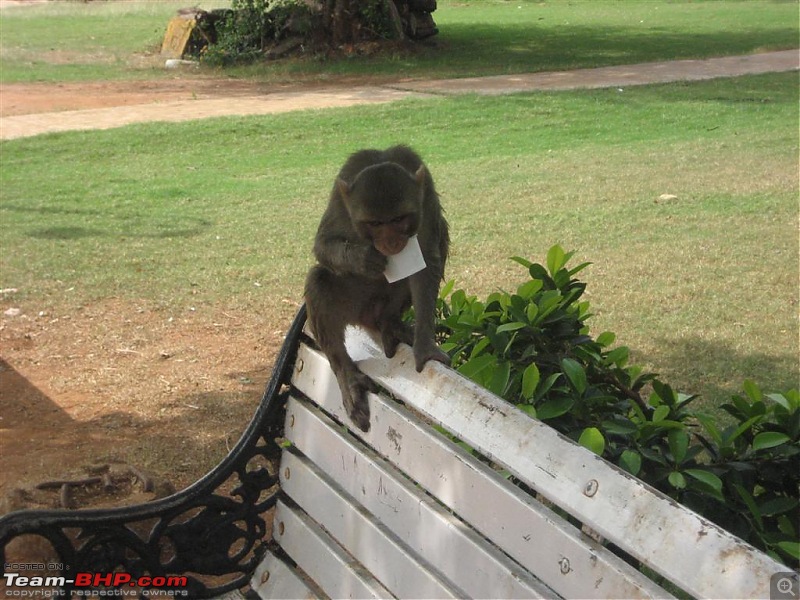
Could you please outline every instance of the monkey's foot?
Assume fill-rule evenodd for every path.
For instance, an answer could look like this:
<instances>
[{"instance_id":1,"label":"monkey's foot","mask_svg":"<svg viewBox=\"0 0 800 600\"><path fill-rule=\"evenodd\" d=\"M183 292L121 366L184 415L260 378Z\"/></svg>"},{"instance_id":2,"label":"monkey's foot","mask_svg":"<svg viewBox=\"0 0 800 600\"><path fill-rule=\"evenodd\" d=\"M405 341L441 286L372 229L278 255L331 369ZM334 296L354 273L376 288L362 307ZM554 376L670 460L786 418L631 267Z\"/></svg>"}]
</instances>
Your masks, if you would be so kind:
<instances>
[{"instance_id":1,"label":"monkey's foot","mask_svg":"<svg viewBox=\"0 0 800 600\"><path fill-rule=\"evenodd\" d=\"M408 327L402 324L392 327L388 327L382 331L382 342L385 354L387 358L393 358L400 342L405 343L409 345L413 345L413 331Z\"/></svg>"},{"instance_id":2,"label":"monkey's foot","mask_svg":"<svg viewBox=\"0 0 800 600\"><path fill-rule=\"evenodd\" d=\"M346 375L346 385L340 385L344 407L351 421L362 431L368 432L370 428L370 411L367 396L368 391L374 391L375 387L371 380L362 373L358 372L353 372Z\"/></svg>"},{"instance_id":3,"label":"monkey's foot","mask_svg":"<svg viewBox=\"0 0 800 600\"><path fill-rule=\"evenodd\" d=\"M432 344L433 345L422 347L417 347L415 344L414 352L416 371L421 372L428 361L433 360L449 366L451 365L451 358L436 345Z\"/></svg>"}]
</instances>

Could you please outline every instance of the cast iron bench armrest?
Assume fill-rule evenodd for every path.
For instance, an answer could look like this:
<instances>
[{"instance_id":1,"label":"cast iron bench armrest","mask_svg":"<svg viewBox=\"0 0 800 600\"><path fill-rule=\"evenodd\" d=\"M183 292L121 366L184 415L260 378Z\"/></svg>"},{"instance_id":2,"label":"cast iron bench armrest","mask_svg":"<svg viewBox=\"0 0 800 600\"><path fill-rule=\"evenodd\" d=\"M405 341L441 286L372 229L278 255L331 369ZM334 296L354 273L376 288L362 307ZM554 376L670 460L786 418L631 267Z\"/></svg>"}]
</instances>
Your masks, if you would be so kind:
<instances>
[{"instance_id":1,"label":"cast iron bench armrest","mask_svg":"<svg viewBox=\"0 0 800 600\"><path fill-rule=\"evenodd\" d=\"M142 575L158 576L187 575L188 598L208 598L247 586L261 558L269 531L268 511L276 505L278 494L277 464L281 450L275 441L283 427L283 406L305 320L304 306L297 314L276 360L272 376L254 416L234 448L213 470L189 487L171 496L149 503L111 509L79 510L27 510L10 513L0 519L0 557L4 565L10 558L8 548L17 538L31 534L44 538L51 544L57 556L52 562L71 569L62 573L67 579L75 572L125 572L136 578Z\"/></svg>"}]
</instances>

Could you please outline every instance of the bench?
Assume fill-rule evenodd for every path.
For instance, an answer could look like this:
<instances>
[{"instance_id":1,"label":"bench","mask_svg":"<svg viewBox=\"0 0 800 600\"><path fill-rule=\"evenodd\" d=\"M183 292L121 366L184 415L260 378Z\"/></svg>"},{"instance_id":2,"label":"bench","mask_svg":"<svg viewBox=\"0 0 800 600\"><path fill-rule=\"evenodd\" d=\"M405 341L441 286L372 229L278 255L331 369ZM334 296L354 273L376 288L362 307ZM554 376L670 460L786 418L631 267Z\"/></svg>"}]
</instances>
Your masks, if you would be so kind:
<instances>
[{"instance_id":1,"label":"bench","mask_svg":"<svg viewBox=\"0 0 800 600\"><path fill-rule=\"evenodd\" d=\"M348 331L348 351L383 391L370 397L371 427L367 434L347 425L336 381L325 358L304 330L305 312L301 309L290 329L261 404L238 444L216 469L188 489L161 500L126 508L84 511L19 511L0 519L0 543L5 564L17 537L33 535L48 539L67 578L53 582L70 590L69 573L115 571L137 576L185 576L175 597L216 598L621 598L664 597L770 598L770 578L789 569L442 365L432 362L416 374L411 349L402 345L392 360L386 359L374 341L361 330Z\"/></svg>"}]
</instances>

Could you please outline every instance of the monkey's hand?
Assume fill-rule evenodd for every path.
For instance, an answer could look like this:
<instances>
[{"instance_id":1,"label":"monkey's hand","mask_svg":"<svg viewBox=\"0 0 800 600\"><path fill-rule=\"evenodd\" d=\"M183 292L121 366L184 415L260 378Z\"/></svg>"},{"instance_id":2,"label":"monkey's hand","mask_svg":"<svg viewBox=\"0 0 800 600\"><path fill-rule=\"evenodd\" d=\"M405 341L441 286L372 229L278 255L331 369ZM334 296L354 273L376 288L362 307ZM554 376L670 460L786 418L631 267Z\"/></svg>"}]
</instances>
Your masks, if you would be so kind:
<instances>
[{"instance_id":1,"label":"monkey's hand","mask_svg":"<svg viewBox=\"0 0 800 600\"><path fill-rule=\"evenodd\" d=\"M348 262L351 267L353 272L359 275L373 279L381 278L386 268L387 262L387 257L380 253L371 245L348 245Z\"/></svg>"},{"instance_id":2,"label":"monkey's hand","mask_svg":"<svg viewBox=\"0 0 800 600\"><path fill-rule=\"evenodd\" d=\"M428 361L433 360L449 366L451 365L451 358L433 342L425 344L415 344L413 349L416 371L421 372Z\"/></svg>"}]
</instances>

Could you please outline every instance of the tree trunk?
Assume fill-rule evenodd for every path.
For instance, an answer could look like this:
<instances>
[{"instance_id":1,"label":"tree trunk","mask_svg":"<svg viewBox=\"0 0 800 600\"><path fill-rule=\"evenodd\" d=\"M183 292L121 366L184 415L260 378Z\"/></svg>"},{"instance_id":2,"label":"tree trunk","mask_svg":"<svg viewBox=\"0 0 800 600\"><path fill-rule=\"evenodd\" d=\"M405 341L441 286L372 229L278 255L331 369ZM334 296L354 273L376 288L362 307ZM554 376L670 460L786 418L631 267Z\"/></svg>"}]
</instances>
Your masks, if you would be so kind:
<instances>
[{"instance_id":1,"label":"tree trunk","mask_svg":"<svg viewBox=\"0 0 800 600\"><path fill-rule=\"evenodd\" d=\"M436 9L436 0L373 0L369 3L357 0L317 0L316 5L322 7L322 26L332 47L337 47L370 39L401 39L406 36L412 39L422 39L438 33L430 13ZM385 21L373 23L365 21L371 14L374 19L375 12L385 11Z\"/></svg>"},{"instance_id":2,"label":"tree trunk","mask_svg":"<svg viewBox=\"0 0 800 600\"><path fill-rule=\"evenodd\" d=\"M353 41L353 20L355 15L356 5L356 0L331 0L327 5L332 7L330 23L331 31L332 43L335 47Z\"/></svg>"}]
</instances>

